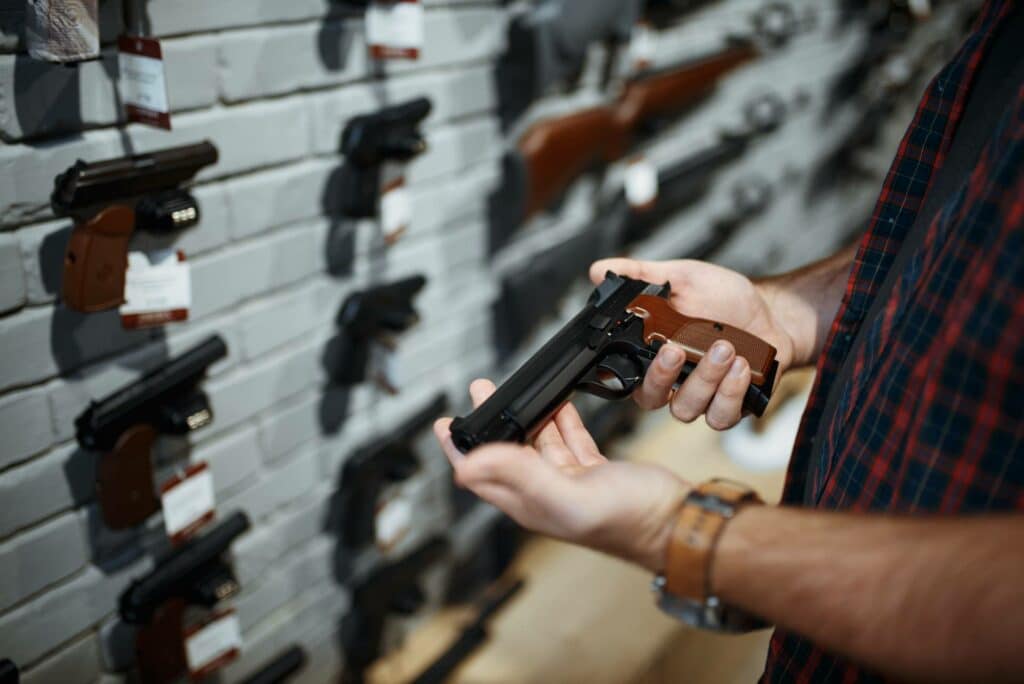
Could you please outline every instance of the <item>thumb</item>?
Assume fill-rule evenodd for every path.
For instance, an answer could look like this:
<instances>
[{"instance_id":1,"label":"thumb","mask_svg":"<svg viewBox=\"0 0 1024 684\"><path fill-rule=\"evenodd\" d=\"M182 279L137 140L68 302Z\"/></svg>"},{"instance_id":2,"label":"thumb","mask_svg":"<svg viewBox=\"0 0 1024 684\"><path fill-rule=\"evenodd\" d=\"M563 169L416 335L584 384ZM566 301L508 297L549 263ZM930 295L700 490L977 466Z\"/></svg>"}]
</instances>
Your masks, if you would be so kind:
<instances>
[{"instance_id":1,"label":"thumb","mask_svg":"<svg viewBox=\"0 0 1024 684\"><path fill-rule=\"evenodd\" d=\"M671 262L646 261L624 258L610 258L597 261L590 268L589 275L592 282L596 285L604 281L607 270L634 279L643 280L655 284L660 284L670 280Z\"/></svg>"}]
</instances>

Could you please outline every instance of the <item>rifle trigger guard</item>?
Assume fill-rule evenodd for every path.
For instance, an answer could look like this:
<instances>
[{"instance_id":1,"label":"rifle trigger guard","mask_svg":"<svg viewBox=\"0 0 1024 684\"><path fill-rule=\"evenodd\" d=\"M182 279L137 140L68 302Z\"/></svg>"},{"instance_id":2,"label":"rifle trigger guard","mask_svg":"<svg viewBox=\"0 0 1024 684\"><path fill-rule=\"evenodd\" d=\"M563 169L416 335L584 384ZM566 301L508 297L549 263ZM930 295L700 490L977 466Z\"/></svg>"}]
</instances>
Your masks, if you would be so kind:
<instances>
[{"instance_id":1,"label":"rifle trigger guard","mask_svg":"<svg viewBox=\"0 0 1024 684\"><path fill-rule=\"evenodd\" d=\"M603 359L585 375L577 387L581 391L606 399L621 399L629 397L636 388L641 384L643 377L643 369L637 361L628 356L621 354L610 354Z\"/></svg>"}]
</instances>

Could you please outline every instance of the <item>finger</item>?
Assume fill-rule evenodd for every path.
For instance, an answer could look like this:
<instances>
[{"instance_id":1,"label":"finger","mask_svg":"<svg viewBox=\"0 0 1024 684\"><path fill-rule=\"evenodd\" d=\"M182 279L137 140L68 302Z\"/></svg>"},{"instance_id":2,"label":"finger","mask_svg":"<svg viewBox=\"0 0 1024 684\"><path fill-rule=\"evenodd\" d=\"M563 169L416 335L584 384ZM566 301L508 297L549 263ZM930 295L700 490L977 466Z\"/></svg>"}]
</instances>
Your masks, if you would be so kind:
<instances>
[{"instance_id":1,"label":"finger","mask_svg":"<svg viewBox=\"0 0 1024 684\"><path fill-rule=\"evenodd\" d=\"M730 343L721 340L714 343L709 351L701 360L680 387L673 398L671 409L673 415L682 422L690 423L706 411L718 389L719 385L725 377L735 356L735 350Z\"/></svg>"},{"instance_id":2,"label":"finger","mask_svg":"<svg viewBox=\"0 0 1024 684\"><path fill-rule=\"evenodd\" d=\"M566 444L554 420L550 420L538 433L534 440L534 446L540 454L541 458L557 466L579 465L579 461Z\"/></svg>"},{"instance_id":3,"label":"finger","mask_svg":"<svg viewBox=\"0 0 1024 684\"><path fill-rule=\"evenodd\" d=\"M451 464L454 466L467 457L460 451L455 446L452 439L450 428L451 423L453 422L451 418L440 418L433 425L434 434L441 446L443 451Z\"/></svg>"},{"instance_id":4,"label":"finger","mask_svg":"<svg viewBox=\"0 0 1024 684\"><path fill-rule=\"evenodd\" d=\"M480 405L496 391L496 387L494 383L488 379L476 379L470 384L469 391L473 403L474 409Z\"/></svg>"},{"instance_id":5,"label":"finger","mask_svg":"<svg viewBox=\"0 0 1024 684\"><path fill-rule=\"evenodd\" d=\"M532 452L531 448L509 444L493 444L482 447L474 452L474 457L460 462L456 469L457 481L463 486L470 488L487 483L505 486L515 493L531 492L546 488L551 481L561 477L559 471L544 460L531 457Z\"/></svg>"},{"instance_id":6,"label":"finger","mask_svg":"<svg viewBox=\"0 0 1024 684\"><path fill-rule=\"evenodd\" d=\"M499 509L517 520L524 508L521 498L505 486L491 483L481 483L470 489L476 496Z\"/></svg>"},{"instance_id":7,"label":"finger","mask_svg":"<svg viewBox=\"0 0 1024 684\"><path fill-rule=\"evenodd\" d=\"M672 270L671 262L646 261L624 258L611 258L597 261L590 268L589 274L593 284L600 284L609 270L620 275L657 284L663 283L670 279L670 274Z\"/></svg>"},{"instance_id":8,"label":"finger","mask_svg":"<svg viewBox=\"0 0 1024 684\"><path fill-rule=\"evenodd\" d=\"M668 402L673 387L685 363L686 357L685 352L676 344L664 344L649 367L641 386L634 394L634 399L641 408L652 410L660 408Z\"/></svg>"},{"instance_id":9,"label":"finger","mask_svg":"<svg viewBox=\"0 0 1024 684\"><path fill-rule=\"evenodd\" d=\"M555 422L567 447L575 456L577 461L583 465L591 465L600 463L606 460L601 454L599 449L593 438L583 423L578 411L572 403L568 403L555 414Z\"/></svg>"},{"instance_id":10,"label":"finger","mask_svg":"<svg viewBox=\"0 0 1024 684\"><path fill-rule=\"evenodd\" d=\"M706 413L706 423L715 430L724 430L736 425L742 417L742 408L747 389L751 381L751 375L748 362L742 357L738 357L733 360L728 373L721 383Z\"/></svg>"}]
</instances>

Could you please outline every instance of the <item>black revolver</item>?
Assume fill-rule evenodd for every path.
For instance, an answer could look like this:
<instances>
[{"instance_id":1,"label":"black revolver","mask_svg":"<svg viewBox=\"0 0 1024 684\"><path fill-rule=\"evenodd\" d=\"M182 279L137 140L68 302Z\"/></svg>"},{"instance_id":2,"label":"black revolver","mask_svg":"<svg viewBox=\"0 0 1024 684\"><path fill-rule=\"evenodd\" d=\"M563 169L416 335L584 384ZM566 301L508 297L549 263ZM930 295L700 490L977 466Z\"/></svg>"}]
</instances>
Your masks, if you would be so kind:
<instances>
[{"instance_id":1,"label":"black revolver","mask_svg":"<svg viewBox=\"0 0 1024 684\"><path fill-rule=\"evenodd\" d=\"M455 418L451 426L454 445L465 453L483 444L498 441L526 442L578 389L606 399L624 399L638 387L662 344L677 344L686 352L687 361L677 381L681 384L716 340L728 340L749 363L752 379L743 403L745 411L762 416L771 395L778 366L775 347L746 332L721 322L687 317L672 309L668 302L669 284L655 285L608 272L603 283L591 294L586 306L501 386L486 402L466 417Z\"/></svg>"},{"instance_id":2,"label":"black revolver","mask_svg":"<svg viewBox=\"0 0 1024 684\"><path fill-rule=\"evenodd\" d=\"M427 150L426 142L418 129L419 125L429 114L432 108L431 100L424 98L419 98L409 102L384 108L375 113L355 117L349 121L342 134L341 151L352 165L354 173L353 182L344 192L342 200L342 211L348 216L356 218L367 218L376 216L380 191L381 165L388 161L405 162Z\"/></svg>"},{"instance_id":3,"label":"black revolver","mask_svg":"<svg viewBox=\"0 0 1024 684\"><path fill-rule=\"evenodd\" d=\"M161 507L154 490L151 448L158 434L184 434L209 424L214 417L206 395L195 387L209 366L227 355L227 346L220 336L215 335L132 384L97 402L93 402L75 421L77 440L84 449L105 451L97 469L97 494L104 521L111 529L120 529L140 523Z\"/></svg>"}]
</instances>

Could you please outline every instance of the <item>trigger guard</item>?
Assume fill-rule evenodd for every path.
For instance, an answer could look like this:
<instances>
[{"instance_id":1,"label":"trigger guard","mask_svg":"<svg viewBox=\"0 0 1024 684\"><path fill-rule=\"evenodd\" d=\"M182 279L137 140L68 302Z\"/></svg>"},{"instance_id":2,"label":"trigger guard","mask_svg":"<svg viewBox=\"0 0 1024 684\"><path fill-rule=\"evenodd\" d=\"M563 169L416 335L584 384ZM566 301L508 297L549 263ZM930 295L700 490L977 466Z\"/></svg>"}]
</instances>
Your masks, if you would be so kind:
<instances>
[{"instance_id":1,"label":"trigger guard","mask_svg":"<svg viewBox=\"0 0 1024 684\"><path fill-rule=\"evenodd\" d=\"M595 367L590 370L576 388L582 391L605 399L621 399L629 397L642 381L643 375L641 366L628 357L616 354L602 359ZM610 374L621 384L620 388L611 387L602 378L602 372Z\"/></svg>"}]
</instances>

